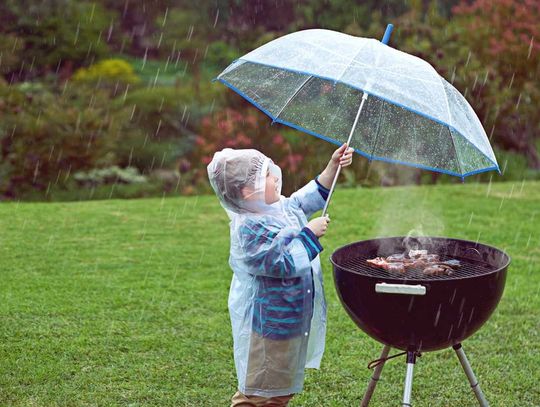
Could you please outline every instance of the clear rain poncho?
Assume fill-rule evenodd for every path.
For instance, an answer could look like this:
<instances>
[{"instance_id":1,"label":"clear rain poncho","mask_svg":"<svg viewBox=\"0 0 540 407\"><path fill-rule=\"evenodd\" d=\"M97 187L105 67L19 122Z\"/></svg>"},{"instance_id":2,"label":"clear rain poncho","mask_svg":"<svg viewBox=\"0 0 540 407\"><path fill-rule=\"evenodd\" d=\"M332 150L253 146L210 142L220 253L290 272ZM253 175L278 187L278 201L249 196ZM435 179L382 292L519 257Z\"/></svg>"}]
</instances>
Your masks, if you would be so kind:
<instances>
[{"instance_id":1,"label":"clear rain poncho","mask_svg":"<svg viewBox=\"0 0 540 407\"><path fill-rule=\"evenodd\" d=\"M216 153L208 167L208 175L212 186L230 219L230 254L229 263L233 271L228 304L232 326L234 345L234 357L238 380L238 388L244 394L268 397L299 393L303 386L305 368L319 368L324 349L326 325L326 306L323 289L322 272L318 252L311 253L306 247L305 233L303 229L311 215L323 208L325 201L322 197L314 180L287 198L281 195L281 171L270 159L258 151L249 149L243 150L225 149ZM267 204L265 200L266 176L275 176L278 202Z\"/></svg>"}]
</instances>

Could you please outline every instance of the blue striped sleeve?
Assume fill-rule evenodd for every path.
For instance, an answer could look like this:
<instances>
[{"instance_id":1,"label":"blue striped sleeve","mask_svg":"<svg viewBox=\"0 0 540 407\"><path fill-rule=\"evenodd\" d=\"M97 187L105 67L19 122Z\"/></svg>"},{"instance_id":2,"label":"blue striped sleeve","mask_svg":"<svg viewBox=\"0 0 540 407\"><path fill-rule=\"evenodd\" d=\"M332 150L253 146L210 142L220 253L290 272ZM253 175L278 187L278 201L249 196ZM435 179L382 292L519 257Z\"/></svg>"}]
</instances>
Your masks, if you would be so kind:
<instances>
[{"instance_id":1,"label":"blue striped sleeve","mask_svg":"<svg viewBox=\"0 0 540 407\"><path fill-rule=\"evenodd\" d=\"M291 254L288 252L285 241L278 241L274 242L278 233L272 230L263 223L253 222L248 222L248 224L242 225L240 229L242 236L243 246L249 256L247 263L250 267L252 273L262 275L281 278L286 278L296 275L296 268Z\"/></svg>"},{"instance_id":2,"label":"blue striped sleeve","mask_svg":"<svg viewBox=\"0 0 540 407\"><path fill-rule=\"evenodd\" d=\"M316 182L318 187L318 190L320 194L324 200L327 200L330 190L323 186L318 180L319 176L318 175L315 179Z\"/></svg>"},{"instance_id":3,"label":"blue striped sleeve","mask_svg":"<svg viewBox=\"0 0 540 407\"><path fill-rule=\"evenodd\" d=\"M301 241L306 249L310 260L313 260L323 249L322 245L321 245L317 236L308 228L304 227L301 231L298 237Z\"/></svg>"}]
</instances>

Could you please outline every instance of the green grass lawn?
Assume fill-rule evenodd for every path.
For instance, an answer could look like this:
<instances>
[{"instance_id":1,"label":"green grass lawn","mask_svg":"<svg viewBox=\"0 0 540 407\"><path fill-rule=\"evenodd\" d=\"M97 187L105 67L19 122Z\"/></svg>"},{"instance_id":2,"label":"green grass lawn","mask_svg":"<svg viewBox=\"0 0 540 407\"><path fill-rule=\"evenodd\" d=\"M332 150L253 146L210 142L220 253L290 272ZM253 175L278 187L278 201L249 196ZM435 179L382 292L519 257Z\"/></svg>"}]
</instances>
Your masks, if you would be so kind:
<instances>
[{"instance_id":1,"label":"green grass lawn","mask_svg":"<svg viewBox=\"0 0 540 407\"><path fill-rule=\"evenodd\" d=\"M121 201L117 200L65 203L0 203L0 406L227 406L236 384L227 302L231 272L228 266L228 219L214 196ZM358 406L370 376L366 363L378 357L382 346L357 329L340 304L334 288L329 257L337 247L355 241L379 236L402 235L420 226L425 234L476 240L504 249L512 258L504 295L495 313L480 331L464 342L464 347L491 406L540 406L540 182L450 185L380 189L338 189L329 208L333 223L322 241L325 249L321 255L328 303L328 325L327 346L321 370L308 370L304 392L293 399L290 406ZM423 354L416 365L413 389L413 406L476 406L475 399L453 350ZM406 364L402 356L387 363L372 401L373 406L400 406Z\"/></svg>"}]
</instances>

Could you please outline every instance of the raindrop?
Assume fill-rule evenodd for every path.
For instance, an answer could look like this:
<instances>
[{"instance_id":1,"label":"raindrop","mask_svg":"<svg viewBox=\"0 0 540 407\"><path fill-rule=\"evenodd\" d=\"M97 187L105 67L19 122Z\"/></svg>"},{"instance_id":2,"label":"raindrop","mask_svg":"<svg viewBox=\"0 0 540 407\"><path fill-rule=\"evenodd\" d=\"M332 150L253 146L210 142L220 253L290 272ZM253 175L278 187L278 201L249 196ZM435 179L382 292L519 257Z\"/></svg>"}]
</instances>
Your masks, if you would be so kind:
<instances>
[{"instance_id":1,"label":"raindrop","mask_svg":"<svg viewBox=\"0 0 540 407\"><path fill-rule=\"evenodd\" d=\"M160 204L159 211L161 211L165 202L165 198L166 192L164 191L162 195L162 200L161 198ZM162 164L160 165L163 165L163 161L162 159ZM165 158L165 154L164 152L164 156Z\"/></svg>"},{"instance_id":2,"label":"raindrop","mask_svg":"<svg viewBox=\"0 0 540 407\"><path fill-rule=\"evenodd\" d=\"M183 122L186 112L187 108L187 105L185 105L184 108L182 115L181 122Z\"/></svg>"},{"instance_id":3,"label":"raindrop","mask_svg":"<svg viewBox=\"0 0 540 407\"><path fill-rule=\"evenodd\" d=\"M170 56L168 56L166 62L164 69L165 73L167 71L170 60Z\"/></svg>"},{"instance_id":4,"label":"raindrop","mask_svg":"<svg viewBox=\"0 0 540 407\"><path fill-rule=\"evenodd\" d=\"M475 242L478 243L480 239L481 233L483 232L478 232L477 237Z\"/></svg>"},{"instance_id":5,"label":"raindrop","mask_svg":"<svg viewBox=\"0 0 540 407\"><path fill-rule=\"evenodd\" d=\"M457 290L458 289L454 289L454 290L449 303L451 304L449 305L453 304L453 300L454 301Z\"/></svg>"},{"instance_id":6,"label":"raindrop","mask_svg":"<svg viewBox=\"0 0 540 407\"><path fill-rule=\"evenodd\" d=\"M514 245L517 245L517 241L518 241L521 234L521 227L515 235L514 240Z\"/></svg>"},{"instance_id":7,"label":"raindrop","mask_svg":"<svg viewBox=\"0 0 540 407\"><path fill-rule=\"evenodd\" d=\"M516 103L515 109L518 110L522 96L522 92L520 92L518 98L518 99Z\"/></svg>"},{"instance_id":8,"label":"raindrop","mask_svg":"<svg viewBox=\"0 0 540 407\"><path fill-rule=\"evenodd\" d=\"M486 83L489 75L489 69L487 69L486 72L483 82L482 86L485 86Z\"/></svg>"},{"instance_id":9,"label":"raindrop","mask_svg":"<svg viewBox=\"0 0 540 407\"><path fill-rule=\"evenodd\" d=\"M217 10L213 26L215 28L217 24L219 16L219 9L217 9ZM532 42L532 39L531 40Z\"/></svg>"},{"instance_id":10,"label":"raindrop","mask_svg":"<svg viewBox=\"0 0 540 407\"><path fill-rule=\"evenodd\" d=\"M193 35L194 27L192 24L189 28L187 38L188 41L191 41L192 35Z\"/></svg>"},{"instance_id":11,"label":"raindrop","mask_svg":"<svg viewBox=\"0 0 540 407\"><path fill-rule=\"evenodd\" d=\"M95 3L92 3L92 8L89 20L89 22L92 22L94 16L95 8Z\"/></svg>"},{"instance_id":12,"label":"raindrop","mask_svg":"<svg viewBox=\"0 0 540 407\"><path fill-rule=\"evenodd\" d=\"M126 0L125 2L122 16L125 17L126 15L129 4L129 0Z\"/></svg>"},{"instance_id":13,"label":"raindrop","mask_svg":"<svg viewBox=\"0 0 540 407\"><path fill-rule=\"evenodd\" d=\"M136 104L134 104L132 110L130 117L130 122L133 119L136 107Z\"/></svg>"},{"instance_id":14,"label":"raindrop","mask_svg":"<svg viewBox=\"0 0 540 407\"><path fill-rule=\"evenodd\" d=\"M57 176L55 180L54 185L57 185L61 174L62 170L60 170L57 172Z\"/></svg>"},{"instance_id":15,"label":"raindrop","mask_svg":"<svg viewBox=\"0 0 540 407\"><path fill-rule=\"evenodd\" d=\"M107 42L109 42L112 35L113 28L114 24L113 25L114 20L112 17L111 20L108 30L107 35Z\"/></svg>"},{"instance_id":16,"label":"raindrop","mask_svg":"<svg viewBox=\"0 0 540 407\"><path fill-rule=\"evenodd\" d=\"M469 315L468 323L470 324L472 320L475 309L475 307L473 307L472 309L471 307L470 317Z\"/></svg>"},{"instance_id":17,"label":"raindrop","mask_svg":"<svg viewBox=\"0 0 540 407\"><path fill-rule=\"evenodd\" d=\"M206 250L204 248L201 253L201 255L199 259L198 265L200 265L202 261L202 259L204 255Z\"/></svg>"},{"instance_id":18,"label":"raindrop","mask_svg":"<svg viewBox=\"0 0 540 407\"><path fill-rule=\"evenodd\" d=\"M502 172L501 170L502 174L503 176L504 174L508 164L508 160L507 158L504 162Z\"/></svg>"},{"instance_id":19,"label":"raindrop","mask_svg":"<svg viewBox=\"0 0 540 407\"><path fill-rule=\"evenodd\" d=\"M463 313L461 313L460 316L457 326L459 328L461 324L463 317Z\"/></svg>"},{"instance_id":20,"label":"raindrop","mask_svg":"<svg viewBox=\"0 0 540 407\"><path fill-rule=\"evenodd\" d=\"M160 73L160 68L158 68L154 79L153 86L154 87L155 87Z\"/></svg>"},{"instance_id":21,"label":"raindrop","mask_svg":"<svg viewBox=\"0 0 540 407\"><path fill-rule=\"evenodd\" d=\"M531 37L531 38L528 51L527 59L529 59L531 55L533 47L534 37Z\"/></svg>"},{"instance_id":22,"label":"raindrop","mask_svg":"<svg viewBox=\"0 0 540 407\"><path fill-rule=\"evenodd\" d=\"M408 311L410 314L413 304L414 300L414 296L411 296L408 307Z\"/></svg>"},{"instance_id":23,"label":"raindrop","mask_svg":"<svg viewBox=\"0 0 540 407\"><path fill-rule=\"evenodd\" d=\"M434 323L434 327L436 327L438 324L439 319L441 311L442 304L439 304L438 311L437 311Z\"/></svg>"},{"instance_id":24,"label":"raindrop","mask_svg":"<svg viewBox=\"0 0 540 407\"><path fill-rule=\"evenodd\" d=\"M469 227L471 225L474 214L474 212L471 212L468 224Z\"/></svg>"},{"instance_id":25,"label":"raindrop","mask_svg":"<svg viewBox=\"0 0 540 407\"><path fill-rule=\"evenodd\" d=\"M515 76L515 71L512 75L508 88L508 89L512 89L510 88L512 87Z\"/></svg>"},{"instance_id":26,"label":"raindrop","mask_svg":"<svg viewBox=\"0 0 540 407\"><path fill-rule=\"evenodd\" d=\"M532 235L532 233L530 234L529 235L525 248L528 248L529 247Z\"/></svg>"},{"instance_id":27,"label":"raindrop","mask_svg":"<svg viewBox=\"0 0 540 407\"><path fill-rule=\"evenodd\" d=\"M33 57L32 60L29 70L31 72L32 72L34 65L35 61L35 57ZM1 60L1 54L0 56L0 62Z\"/></svg>"},{"instance_id":28,"label":"raindrop","mask_svg":"<svg viewBox=\"0 0 540 407\"><path fill-rule=\"evenodd\" d=\"M145 48L145 53L143 58L143 62L141 68L142 69L144 69L146 64L148 53L148 47Z\"/></svg>"},{"instance_id":29,"label":"raindrop","mask_svg":"<svg viewBox=\"0 0 540 407\"><path fill-rule=\"evenodd\" d=\"M451 339L450 338L452 334L453 328L453 323L450 327L449 333L447 339Z\"/></svg>"},{"instance_id":30,"label":"raindrop","mask_svg":"<svg viewBox=\"0 0 540 407\"><path fill-rule=\"evenodd\" d=\"M466 299L467 298L463 297L460 304L459 311L461 314L463 311L463 309Z\"/></svg>"},{"instance_id":31,"label":"raindrop","mask_svg":"<svg viewBox=\"0 0 540 407\"><path fill-rule=\"evenodd\" d=\"M478 78L478 74L476 74L475 77L474 82L472 88L473 92L475 88L477 83Z\"/></svg>"},{"instance_id":32,"label":"raindrop","mask_svg":"<svg viewBox=\"0 0 540 407\"><path fill-rule=\"evenodd\" d=\"M78 22L76 31L74 40L73 45L75 45L77 43L79 35L80 29L80 22Z\"/></svg>"},{"instance_id":33,"label":"raindrop","mask_svg":"<svg viewBox=\"0 0 540 407\"><path fill-rule=\"evenodd\" d=\"M123 102L127 101L126 100L129 88L130 85L128 84L127 83L126 87L123 97Z\"/></svg>"},{"instance_id":34,"label":"raindrop","mask_svg":"<svg viewBox=\"0 0 540 407\"><path fill-rule=\"evenodd\" d=\"M162 23L162 27L164 27L166 22L167 17L169 8L167 6Z\"/></svg>"}]
</instances>

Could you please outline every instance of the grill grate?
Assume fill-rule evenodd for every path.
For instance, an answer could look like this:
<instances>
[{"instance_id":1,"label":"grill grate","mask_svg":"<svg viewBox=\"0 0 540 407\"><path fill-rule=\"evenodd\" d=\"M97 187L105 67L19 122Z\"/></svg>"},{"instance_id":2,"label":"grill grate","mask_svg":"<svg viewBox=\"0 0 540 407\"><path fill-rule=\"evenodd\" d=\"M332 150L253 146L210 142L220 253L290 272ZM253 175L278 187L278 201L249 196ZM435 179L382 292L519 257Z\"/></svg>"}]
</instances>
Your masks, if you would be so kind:
<instances>
[{"instance_id":1,"label":"grill grate","mask_svg":"<svg viewBox=\"0 0 540 407\"><path fill-rule=\"evenodd\" d=\"M382 269L376 267L367 263L367 259L372 259L378 256L372 256L359 255L349 257L336 265L347 271L372 277L379 277L385 279L414 280L430 281L437 280L450 280L467 278L480 276L496 270L497 269L487 263L465 258L455 257L443 255L439 255L441 261L454 259L460 261L461 267L453 271L453 275L432 276L423 274L421 269L408 269L404 274L392 272ZM387 257L389 255L377 255L380 257Z\"/></svg>"}]
</instances>

